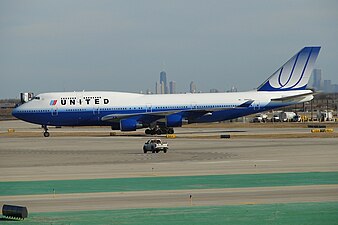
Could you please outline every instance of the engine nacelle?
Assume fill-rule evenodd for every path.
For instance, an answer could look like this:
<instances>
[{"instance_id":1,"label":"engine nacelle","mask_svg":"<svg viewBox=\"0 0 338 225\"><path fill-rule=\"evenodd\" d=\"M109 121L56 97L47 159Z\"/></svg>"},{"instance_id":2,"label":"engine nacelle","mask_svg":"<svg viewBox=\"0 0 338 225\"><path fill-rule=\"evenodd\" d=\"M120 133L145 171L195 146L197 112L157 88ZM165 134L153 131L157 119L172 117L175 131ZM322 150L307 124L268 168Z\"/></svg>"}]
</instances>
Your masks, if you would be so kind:
<instances>
[{"instance_id":1,"label":"engine nacelle","mask_svg":"<svg viewBox=\"0 0 338 225\"><path fill-rule=\"evenodd\" d=\"M181 127L182 125L182 119L183 121L182 115L178 114L174 114L166 116L166 126L169 127Z\"/></svg>"},{"instance_id":2,"label":"engine nacelle","mask_svg":"<svg viewBox=\"0 0 338 225\"><path fill-rule=\"evenodd\" d=\"M120 122L120 130L123 131L137 131L135 130L143 127L143 125L138 123L136 120L132 119L122 119Z\"/></svg>"}]
</instances>

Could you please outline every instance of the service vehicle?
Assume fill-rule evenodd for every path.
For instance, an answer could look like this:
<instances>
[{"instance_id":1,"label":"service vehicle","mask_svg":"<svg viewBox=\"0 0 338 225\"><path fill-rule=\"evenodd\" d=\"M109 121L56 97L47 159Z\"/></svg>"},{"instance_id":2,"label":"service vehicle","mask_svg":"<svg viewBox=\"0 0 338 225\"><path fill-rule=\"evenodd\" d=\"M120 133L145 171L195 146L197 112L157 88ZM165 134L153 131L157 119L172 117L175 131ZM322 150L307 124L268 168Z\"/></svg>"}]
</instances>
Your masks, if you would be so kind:
<instances>
[{"instance_id":1,"label":"service vehicle","mask_svg":"<svg viewBox=\"0 0 338 225\"><path fill-rule=\"evenodd\" d=\"M274 114L272 118L271 117L271 122L280 122L280 118L278 114Z\"/></svg>"},{"instance_id":2,"label":"service vehicle","mask_svg":"<svg viewBox=\"0 0 338 225\"><path fill-rule=\"evenodd\" d=\"M162 152L166 153L168 149L168 143L164 142L163 142L159 139L150 139L144 144L143 149L144 153L148 153L146 152L151 151L153 153L159 153L160 151L164 151Z\"/></svg>"},{"instance_id":3,"label":"service vehicle","mask_svg":"<svg viewBox=\"0 0 338 225\"><path fill-rule=\"evenodd\" d=\"M296 121L293 119L298 115L294 112L280 112L279 115L280 120L283 122L292 122Z\"/></svg>"},{"instance_id":4,"label":"service vehicle","mask_svg":"<svg viewBox=\"0 0 338 225\"><path fill-rule=\"evenodd\" d=\"M264 122L263 123L267 122L268 118L269 117L265 114L258 114L253 118L252 122L255 123L260 123Z\"/></svg>"}]
</instances>

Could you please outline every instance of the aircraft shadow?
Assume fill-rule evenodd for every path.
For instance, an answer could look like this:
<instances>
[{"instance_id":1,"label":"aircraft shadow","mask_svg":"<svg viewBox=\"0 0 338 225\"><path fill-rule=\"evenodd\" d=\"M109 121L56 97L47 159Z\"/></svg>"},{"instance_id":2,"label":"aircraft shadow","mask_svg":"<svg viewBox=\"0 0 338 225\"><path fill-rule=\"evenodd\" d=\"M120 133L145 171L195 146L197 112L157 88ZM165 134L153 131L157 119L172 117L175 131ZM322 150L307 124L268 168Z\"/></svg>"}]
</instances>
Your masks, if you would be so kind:
<instances>
[{"instance_id":1,"label":"aircraft shadow","mask_svg":"<svg viewBox=\"0 0 338 225\"><path fill-rule=\"evenodd\" d=\"M246 132L248 131L234 130L227 130L221 131L223 130L220 130L216 131L200 131L184 132L180 132L176 134L197 134L212 133L239 133Z\"/></svg>"}]
</instances>

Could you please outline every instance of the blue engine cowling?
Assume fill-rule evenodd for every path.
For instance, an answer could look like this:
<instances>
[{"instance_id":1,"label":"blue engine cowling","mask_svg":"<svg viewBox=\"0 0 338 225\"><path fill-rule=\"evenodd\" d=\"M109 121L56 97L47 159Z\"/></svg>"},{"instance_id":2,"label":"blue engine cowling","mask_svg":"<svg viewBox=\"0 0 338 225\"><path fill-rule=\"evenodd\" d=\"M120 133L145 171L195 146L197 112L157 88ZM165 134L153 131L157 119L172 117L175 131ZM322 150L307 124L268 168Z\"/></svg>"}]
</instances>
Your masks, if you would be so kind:
<instances>
[{"instance_id":1,"label":"blue engine cowling","mask_svg":"<svg viewBox=\"0 0 338 225\"><path fill-rule=\"evenodd\" d=\"M139 124L135 119L122 119L120 122L120 130L123 131L136 131L136 129L144 127L141 125L143 124Z\"/></svg>"},{"instance_id":2,"label":"blue engine cowling","mask_svg":"<svg viewBox=\"0 0 338 225\"><path fill-rule=\"evenodd\" d=\"M181 127L182 125L182 115L178 114L174 114L166 116L166 126L169 127Z\"/></svg>"}]
</instances>

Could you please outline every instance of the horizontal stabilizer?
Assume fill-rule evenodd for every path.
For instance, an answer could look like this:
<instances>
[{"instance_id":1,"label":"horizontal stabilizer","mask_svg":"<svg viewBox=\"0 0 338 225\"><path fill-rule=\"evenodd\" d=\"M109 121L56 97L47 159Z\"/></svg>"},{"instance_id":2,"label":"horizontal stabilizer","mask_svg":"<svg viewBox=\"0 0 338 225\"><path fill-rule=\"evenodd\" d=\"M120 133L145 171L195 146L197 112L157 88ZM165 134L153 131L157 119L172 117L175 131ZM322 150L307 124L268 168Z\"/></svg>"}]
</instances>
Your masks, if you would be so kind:
<instances>
[{"instance_id":1,"label":"horizontal stabilizer","mask_svg":"<svg viewBox=\"0 0 338 225\"><path fill-rule=\"evenodd\" d=\"M315 94L313 93L307 93L303 94L296 95L284 97L279 98L271 99L271 101L276 102L286 102L298 100L301 98L305 98L307 97L312 96Z\"/></svg>"}]
</instances>

